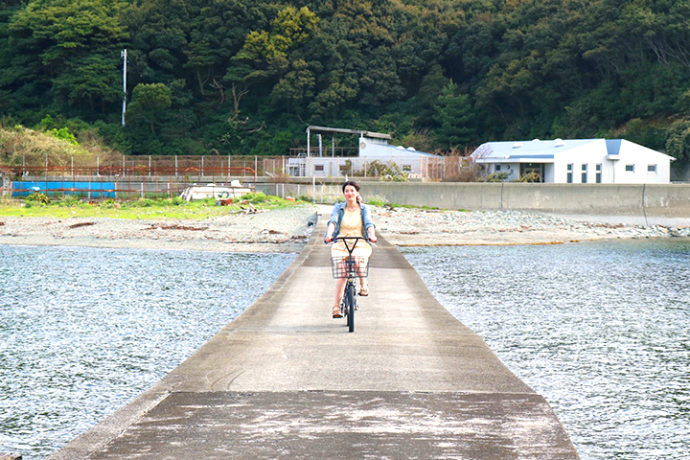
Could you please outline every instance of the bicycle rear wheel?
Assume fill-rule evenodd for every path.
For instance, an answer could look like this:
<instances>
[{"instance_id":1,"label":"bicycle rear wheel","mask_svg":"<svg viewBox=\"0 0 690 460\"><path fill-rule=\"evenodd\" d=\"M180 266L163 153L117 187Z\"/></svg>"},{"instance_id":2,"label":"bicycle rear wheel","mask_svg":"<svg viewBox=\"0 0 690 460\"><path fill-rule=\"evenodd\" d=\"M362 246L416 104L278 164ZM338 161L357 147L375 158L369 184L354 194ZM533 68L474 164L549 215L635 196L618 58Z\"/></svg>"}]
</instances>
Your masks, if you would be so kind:
<instances>
[{"instance_id":1,"label":"bicycle rear wheel","mask_svg":"<svg viewBox=\"0 0 690 460\"><path fill-rule=\"evenodd\" d=\"M355 288L353 284L348 284L346 292L346 309L347 321L349 332L354 332L354 326L355 304Z\"/></svg>"}]
</instances>

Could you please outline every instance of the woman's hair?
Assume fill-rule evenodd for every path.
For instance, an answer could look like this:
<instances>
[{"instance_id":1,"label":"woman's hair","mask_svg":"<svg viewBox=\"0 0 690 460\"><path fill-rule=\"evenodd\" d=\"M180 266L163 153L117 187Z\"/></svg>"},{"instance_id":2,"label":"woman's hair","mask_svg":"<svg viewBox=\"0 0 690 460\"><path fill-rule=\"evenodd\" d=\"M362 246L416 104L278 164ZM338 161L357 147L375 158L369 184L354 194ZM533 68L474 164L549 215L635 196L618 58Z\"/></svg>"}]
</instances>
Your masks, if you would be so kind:
<instances>
[{"instance_id":1,"label":"woman's hair","mask_svg":"<svg viewBox=\"0 0 690 460\"><path fill-rule=\"evenodd\" d=\"M360 186L354 181L350 180L348 181L347 181L343 184L342 189L343 193L345 192L345 188L348 186L352 186L356 189L357 193L358 191L356 201L357 199L357 203L361 203L362 199L360 192L359 194L360 188Z\"/></svg>"},{"instance_id":2,"label":"woman's hair","mask_svg":"<svg viewBox=\"0 0 690 460\"><path fill-rule=\"evenodd\" d=\"M349 186L349 185L354 187L358 192L360 191L360 187L355 181L349 180L344 183L342 187L342 191L344 192L346 187Z\"/></svg>"}]
</instances>

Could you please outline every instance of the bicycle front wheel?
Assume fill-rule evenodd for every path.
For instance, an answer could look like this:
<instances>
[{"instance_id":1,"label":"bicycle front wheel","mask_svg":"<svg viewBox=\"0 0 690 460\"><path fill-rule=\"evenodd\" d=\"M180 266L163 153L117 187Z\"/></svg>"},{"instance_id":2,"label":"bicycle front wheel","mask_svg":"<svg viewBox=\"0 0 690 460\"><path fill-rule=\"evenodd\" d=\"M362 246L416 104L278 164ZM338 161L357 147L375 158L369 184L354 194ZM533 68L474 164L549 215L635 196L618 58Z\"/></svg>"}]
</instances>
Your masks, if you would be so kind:
<instances>
[{"instance_id":1,"label":"bicycle front wheel","mask_svg":"<svg viewBox=\"0 0 690 460\"><path fill-rule=\"evenodd\" d=\"M355 288L353 284L349 284L347 288L346 297L347 300L346 305L347 321L349 332L354 332L354 326L355 304Z\"/></svg>"}]
</instances>

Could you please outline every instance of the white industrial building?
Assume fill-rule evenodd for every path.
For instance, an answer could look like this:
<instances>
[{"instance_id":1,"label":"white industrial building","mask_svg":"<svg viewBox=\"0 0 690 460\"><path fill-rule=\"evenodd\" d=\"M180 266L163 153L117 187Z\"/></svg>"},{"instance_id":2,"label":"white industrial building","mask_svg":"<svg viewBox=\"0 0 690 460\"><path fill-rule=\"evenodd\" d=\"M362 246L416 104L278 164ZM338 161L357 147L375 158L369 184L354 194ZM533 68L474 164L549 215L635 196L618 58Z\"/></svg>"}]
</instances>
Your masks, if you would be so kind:
<instances>
[{"instance_id":1,"label":"white industrial building","mask_svg":"<svg viewBox=\"0 0 690 460\"><path fill-rule=\"evenodd\" d=\"M536 139L531 141L503 142L490 142L482 144L473 152L472 157L478 165L483 166L483 174L503 173L507 174L506 181L514 181L532 172L537 174L540 182L555 183L655 184L665 184L670 182L670 162L676 159L668 155L622 139L570 139L540 140Z\"/></svg>"},{"instance_id":2,"label":"white industrial building","mask_svg":"<svg viewBox=\"0 0 690 460\"><path fill-rule=\"evenodd\" d=\"M367 175L366 171L375 162L386 165L390 165L394 163L401 172L412 177L425 177L430 165L442 157L408 147L389 145L391 138L390 134L345 129L310 126L307 129L307 154L294 158L289 158L286 165L288 174L292 176L314 176L319 177L355 175ZM359 135L357 156L335 156L335 147L329 153L327 148L323 148L320 136L318 150L314 153L310 145L312 132L333 134L338 133Z\"/></svg>"}]
</instances>

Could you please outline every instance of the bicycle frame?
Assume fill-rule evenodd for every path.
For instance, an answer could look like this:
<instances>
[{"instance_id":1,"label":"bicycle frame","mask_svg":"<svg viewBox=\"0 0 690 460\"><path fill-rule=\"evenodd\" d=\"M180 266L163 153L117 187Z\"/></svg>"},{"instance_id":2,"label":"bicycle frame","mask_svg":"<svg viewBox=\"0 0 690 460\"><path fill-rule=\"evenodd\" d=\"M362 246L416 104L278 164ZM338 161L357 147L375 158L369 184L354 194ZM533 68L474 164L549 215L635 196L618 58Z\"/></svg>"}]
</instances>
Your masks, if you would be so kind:
<instances>
[{"instance_id":1,"label":"bicycle frame","mask_svg":"<svg viewBox=\"0 0 690 460\"><path fill-rule=\"evenodd\" d=\"M352 254L359 240L365 240L361 237L336 237L334 242L339 240L343 242L349 256L337 263L344 263L346 268L345 272L347 280L344 290L341 302L341 311L347 319L348 328L350 333L354 331L354 318L357 305L355 282L356 278L362 276L362 272ZM334 266L334 277L338 269Z\"/></svg>"}]
</instances>

